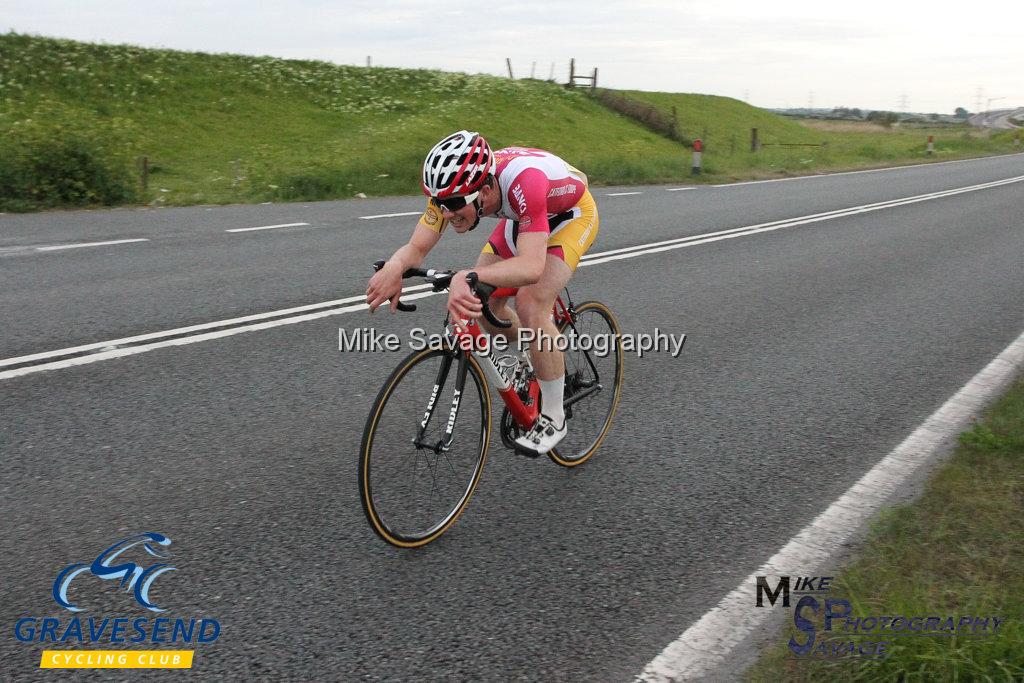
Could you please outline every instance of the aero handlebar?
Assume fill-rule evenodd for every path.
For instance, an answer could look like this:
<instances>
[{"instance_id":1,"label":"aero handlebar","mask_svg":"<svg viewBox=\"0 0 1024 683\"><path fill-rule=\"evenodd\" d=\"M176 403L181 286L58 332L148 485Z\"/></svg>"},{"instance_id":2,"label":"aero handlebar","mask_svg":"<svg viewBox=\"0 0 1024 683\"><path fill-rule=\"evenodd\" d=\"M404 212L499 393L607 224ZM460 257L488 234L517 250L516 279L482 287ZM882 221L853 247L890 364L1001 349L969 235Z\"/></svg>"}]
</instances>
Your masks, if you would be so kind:
<instances>
[{"instance_id":1,"label":"aero handlebar","mask_svg":"<svg viewBox=\"0 0 1024 683\"><path fill-rule=\"evenodd\" d=\"M467 280L471 290L479 299L482 304L482 313L485 319L496 328L506 329L512 326L511 321L499 319L494 315L489 306L489 298L497 288L484 282L480 282L476 273L470 273ZM431 285L435 293L448 289L455 272L448 270L409 268L403 274L403 279L418 277L425 278ZM397 308L402 311L413 312L417 307L413 304L406 304L399 301ZM373 264L374 271L379 271L385 264L385 260L379 260Z\"/></svg>"}]
</instances>

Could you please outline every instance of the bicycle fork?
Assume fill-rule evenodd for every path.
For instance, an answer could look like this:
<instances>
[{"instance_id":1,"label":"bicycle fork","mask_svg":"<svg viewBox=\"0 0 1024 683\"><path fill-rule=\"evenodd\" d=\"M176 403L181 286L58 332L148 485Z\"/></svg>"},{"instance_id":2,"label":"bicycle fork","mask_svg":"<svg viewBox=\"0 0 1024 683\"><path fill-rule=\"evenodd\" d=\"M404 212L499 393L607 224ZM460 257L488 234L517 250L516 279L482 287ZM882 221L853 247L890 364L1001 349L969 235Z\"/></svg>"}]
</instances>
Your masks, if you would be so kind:
<instances>
[{"instance_id":1,"label":"bicycle fork","mask_svg":"<svg viewBox=\"0 0 1024 683\"><path fill-rule=\"evenodd\" d=\"M427 449L439 454L450 450L454 437L454 430L468 371L468 361L464 354L459 354L459 363L456 373L455 388L443 437L434 444L424 442L427 427L437 406L437 402L442 389L446 383L453 361L453 355L446 353L443 358L426 410L413 443L417 449Z\"/></svg>"}]
</instances>

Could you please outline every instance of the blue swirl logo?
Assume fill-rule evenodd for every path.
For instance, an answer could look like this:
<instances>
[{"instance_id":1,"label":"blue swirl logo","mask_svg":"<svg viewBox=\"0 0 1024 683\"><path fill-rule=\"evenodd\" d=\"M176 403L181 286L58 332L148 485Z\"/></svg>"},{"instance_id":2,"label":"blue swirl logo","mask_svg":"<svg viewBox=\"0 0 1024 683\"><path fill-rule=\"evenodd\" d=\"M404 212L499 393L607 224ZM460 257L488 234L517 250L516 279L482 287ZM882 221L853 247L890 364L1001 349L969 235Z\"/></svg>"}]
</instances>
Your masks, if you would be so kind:
<instances>
[{"instance_id":1,"label":"blue swirl logo","mask_svg":"<svg viewBox=\"0 0 1024 683\"><path fill-rule=\"evenodd\" d=\"M73 612L83 611L82 609L71 603L67 595L70 584L78 575L87 572L103 580L120 579L118 587L133 591L136 601L142 606L154 612L166 611L150 602L148 594L151 586L158 576L176 569L165 563L155 563L145 567L129 561L122 561L118 564L114 564L123 553L139 545L151 556L164 560L170 555L160 552L172 543L170 539L158 533L148 532L124 539L104 550L91 564L79 563L71 564L59 573L53 585L52 593L55 600L59 605Z\"/></svg>"}]
</instances>

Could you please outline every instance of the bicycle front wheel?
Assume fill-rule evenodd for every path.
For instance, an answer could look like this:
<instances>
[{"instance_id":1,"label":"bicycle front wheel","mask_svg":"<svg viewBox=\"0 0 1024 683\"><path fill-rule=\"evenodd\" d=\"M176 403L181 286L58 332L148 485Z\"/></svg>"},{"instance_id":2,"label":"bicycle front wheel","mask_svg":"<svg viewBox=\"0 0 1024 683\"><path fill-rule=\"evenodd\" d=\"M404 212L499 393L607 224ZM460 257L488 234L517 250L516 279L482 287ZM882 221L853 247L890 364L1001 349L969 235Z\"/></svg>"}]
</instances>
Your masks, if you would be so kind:
<instances>
[{"instance_id":1,"label":"bicycle front wheel","mask_svg":"<svg viewBox=\"0 0 1024 683\"><path fill-rule=\"evenodd\" d=\"M363 435L358 472L361 501L370 525L381 538L398 547L415 548L435 540L455 522L468 503L480 479L489 448L491 406L485 378L476 359L470 354L428 349L412 353L391 373L372 406Z\"/></svg>"},{"instance_id":2,"label":"bicycle front wheel","mask_svg":"<svg viewBox=\"0 0 1024 683\"><path fill-rule=\"evenodd\" d=\"M560 328L561 333L569 338L570 344L565 353L565 379L564 402L568 432L556 449L549 451L549 457L560 466L573 467L581 464L593 456L607 435L620 397L623 372L623 357L618 323L609 308L595 300L579 304L575 309L575 322L566 322Z\"/></svg>"}]
</instances>

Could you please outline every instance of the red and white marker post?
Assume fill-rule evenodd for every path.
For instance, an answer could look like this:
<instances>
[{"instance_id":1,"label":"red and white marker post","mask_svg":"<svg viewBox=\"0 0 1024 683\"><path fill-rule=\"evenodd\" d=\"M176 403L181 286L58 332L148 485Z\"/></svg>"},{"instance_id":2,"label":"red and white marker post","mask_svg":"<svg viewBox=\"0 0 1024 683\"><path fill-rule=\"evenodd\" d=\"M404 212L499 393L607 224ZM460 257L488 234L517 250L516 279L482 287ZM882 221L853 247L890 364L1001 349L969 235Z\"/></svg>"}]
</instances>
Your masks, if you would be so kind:
<instances>
[{"instance_id":1,"label":"red and white marker post","mask_svg":"<svg viewBox=\"0 0 1024 683\"><path fill-rule=\"evenodd\" d=\"M930 156L934 154L934 136L929 134L927 142L927 150L926 154Z\"/></svg>"},{"instance_id":2,"label":"red and white marker post","mask_svg":"<svg viewBox=\"0 0 1024 683\"><path fill-rule=\"evenodd\" d=\"M693 144L692 159L692 175L698 175L701 173L702 161L702 142L700 139L696 139Z\"/></svg>"}]
</instances>

